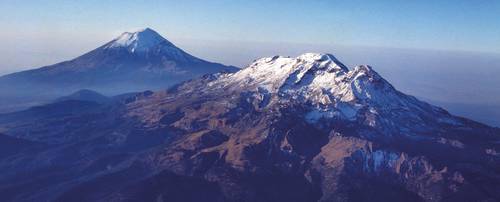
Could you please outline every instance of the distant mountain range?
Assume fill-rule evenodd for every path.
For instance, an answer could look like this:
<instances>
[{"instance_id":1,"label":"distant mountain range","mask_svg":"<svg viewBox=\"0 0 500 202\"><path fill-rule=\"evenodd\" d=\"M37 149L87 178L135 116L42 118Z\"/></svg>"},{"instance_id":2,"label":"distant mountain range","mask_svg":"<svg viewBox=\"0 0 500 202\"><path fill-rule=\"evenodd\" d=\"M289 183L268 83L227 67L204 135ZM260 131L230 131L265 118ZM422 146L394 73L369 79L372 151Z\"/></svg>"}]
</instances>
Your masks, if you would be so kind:
<instances>
[{"instance_id":1,"label":"distant mountain range","mask_svg":"<svg viewBox=\"0 0 500 202\"><path fill-rule=\"evenodd\" d=\"M167 40L151 29L147 28L136 32L125 32L117 38L94 50L74 59L56 64L35 69L11 74L0 77L0 94L3 98L0 102L0 112L26 108L26 107L44 103L61 96L83 89L94 90L109 95L148 90L157 90L166 88L174 84L206 74L220 72L234 72L239 68L206 61L190 55Z\"/></svg>"},{"instance_id":2,"label":"distant mountain range","mask_svg":"<svg viewBox=\"0 0 500 202\"><path fill-rule=\"evenodd\" d=\"M443 109L426 103L400 92L371 67L364 65L349 69L331 54L306 53L294 58L278 56L259 59L240 71L233 73L217 73L190 80L165 90L107 97L87 90L66 97L54 103L0 116L0 132L24 149L0 159L0 195L4 201L496 201L500 199L500 129L452 115ZM139 45L134 51L142 50Z\"/></svg>"}]
</instances>

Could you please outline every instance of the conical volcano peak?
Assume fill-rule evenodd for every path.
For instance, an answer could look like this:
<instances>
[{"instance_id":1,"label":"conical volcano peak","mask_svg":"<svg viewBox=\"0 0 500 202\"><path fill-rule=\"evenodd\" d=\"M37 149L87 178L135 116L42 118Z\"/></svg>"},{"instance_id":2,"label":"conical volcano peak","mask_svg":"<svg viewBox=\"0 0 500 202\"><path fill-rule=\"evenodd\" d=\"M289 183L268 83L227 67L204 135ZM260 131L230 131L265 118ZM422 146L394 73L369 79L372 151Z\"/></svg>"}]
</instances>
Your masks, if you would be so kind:
<instances>
[{"instance_id":1,"label":"conical volcano peak","mask_svg":"<svg viewBox=\"0 0 500 202\"><path fill-rule=\"evenodd\" d=\"M149 28L145 28L134 32L126 32L122 34L117 38L110 42L105 48L118 48L123 47L127 49L132 52L139 52L148 50L153 47L163 44L169 46L173 46L173 44L168 41L155 31Z\"/></svg>"},{"instance_id":2,"label":"conical volcano peak","mask_svg":"<svg viewBox=\"0 0 500 202\"><path fill-rule=\"evenodd\" d=\"M111 95L148 90L156 90L166 88L176 83L188 80L206 74L221 72L235 72L237 68L207 61L191 55L168 41L151 28L145 28L137 31L124 33L95 49L73 59L44 67L11 74L0 77L0 95L10 95L10 86L21 86L18 94L23 96L21 107L30 107L38 103L45 103L77 91L81 89L88 89ZM0 111L5 110L18 106L17 95L12 94L12 105L0 106ZM54 90L45 96L39 96L35 98L30 96L39 92L46 91L47 88Z\"/></svg>"}]
</instances>

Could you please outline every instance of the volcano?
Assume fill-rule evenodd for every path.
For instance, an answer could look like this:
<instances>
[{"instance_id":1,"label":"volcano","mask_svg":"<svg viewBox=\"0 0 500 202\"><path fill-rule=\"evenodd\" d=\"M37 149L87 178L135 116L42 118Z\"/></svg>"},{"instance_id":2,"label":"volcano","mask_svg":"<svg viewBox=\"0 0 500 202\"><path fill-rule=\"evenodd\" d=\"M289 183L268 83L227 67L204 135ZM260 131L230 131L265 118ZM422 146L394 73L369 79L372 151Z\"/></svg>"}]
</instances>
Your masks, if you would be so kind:
<instances>
[{"instance_id":1,"label":"volcano","mask_svg":"<svg viewBox=\"0 0 500 202\"><path fill-rule=\"evenodd\" d=\"M0 77L0 93L4 99L0 102L0 111L20 109L50 101L55 98L83 89L93 90L108 95L114 95L124 93L163 89L180 82L185 81L206 74L221 72L235 72L237 68L203 60L187 53L167 40L149 27L135 32L125 32L115 39L96 49L74 59L52 65L11 74Z\"/></svg>"}]
</instances>

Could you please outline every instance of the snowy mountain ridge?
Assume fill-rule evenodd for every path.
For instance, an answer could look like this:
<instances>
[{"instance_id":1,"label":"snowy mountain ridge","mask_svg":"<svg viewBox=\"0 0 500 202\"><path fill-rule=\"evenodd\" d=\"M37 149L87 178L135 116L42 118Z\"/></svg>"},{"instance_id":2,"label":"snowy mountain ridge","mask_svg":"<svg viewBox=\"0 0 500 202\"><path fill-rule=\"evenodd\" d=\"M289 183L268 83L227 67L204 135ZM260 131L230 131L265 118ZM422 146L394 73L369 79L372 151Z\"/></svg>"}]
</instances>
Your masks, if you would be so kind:
<instances>
[{"instance_id":1,"label":"snowy mountain ridge","mask_svg":"<svg viewBox=\"0 0 500 202\"><path fill-rule=\"evenodd\" d=\"M322 119L334 119L338 118L353 121L358 120L366 123L372 127L383 123L394 126L395 122L400 120L433 118L438 122L445 122L461 125L461 121L453 117L449 113L442 109L420 101L413 97L397 91L394 87L368 65L360 65L350 70L331 54L307 53L294 58L278 56L259 59L240 71L233 74L221 75L219 79L212 81L207 85L217 88L227 88L237 91L248 90L254 92L254 98L260 101L259 106L263 108L271 105L285 105L289 103L302 103L310 106L310 110L305 117L309 122L316 122ZM402 128L392 127L398 130Z\"/></svg>"},{"instance_id":2,"label":"snowy mountain ridge","mask_svg":"<svg viewBox=\"0 0 500 202\"><path fill-rule=\"evenodd\" d=\"M374 84L384 85L389 90L394 90L390 84L384 80L369 66L357 66L351 71L331 54L305 53L295 58L277 56L270 58L264 58L257 60L246 68L238 72L223 79L222 82L231 85L236 84L249 86L257 86L266 90L271 93L277 93L283 96L288 95L295 99L300 98L296 96L301 95L303 99L311 99L316 104L326 105L338 102L351 102L360 99L371 98L378 95L364 88L363 80L367 79Z\"/></svg>"}]
</instances>

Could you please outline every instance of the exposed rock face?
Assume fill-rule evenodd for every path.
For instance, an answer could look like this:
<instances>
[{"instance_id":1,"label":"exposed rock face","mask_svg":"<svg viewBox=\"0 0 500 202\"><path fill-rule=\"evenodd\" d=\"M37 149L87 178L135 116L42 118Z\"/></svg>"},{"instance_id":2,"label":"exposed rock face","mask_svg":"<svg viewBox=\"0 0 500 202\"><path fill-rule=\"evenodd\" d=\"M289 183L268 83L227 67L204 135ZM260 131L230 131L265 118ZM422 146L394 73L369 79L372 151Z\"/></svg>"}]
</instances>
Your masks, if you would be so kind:
<instances>
[{"instance_id":1,"label":"exposed rock face","mask_svg":"<svg viewBox=\"0 0 500 202\"><path fill-rule=\"evenodd\" d=\"M16 164L37 179L51 177L43 182L23 176L7 175L1 178L0 195L6 194L8 200L56 199L64 200L77 199L88 201L200 201L413 201L464 201L499 200L500 178L500 157L496 154L500 149L500 130L469 120L454 116L442 109L420 101L398 91L368 66L360 66L350 70L330 54L305 54L296 58L274 57L257 60L248 67L236 73L211 75L184 83L166 91L137 94L107 105L100 104L84 110L54 115L52 119L38 119L37 124L31 119L0 117L0 126L5 134L54 145L38 155L10 157L14 159L29 159L37 164L29 167L20 162ZM18 192L7 192L30 182L32 187L47 186L44 190L25 190ZM66 120L67 127L51 130L60 120ZM62 169L61 173L55 174L49 171ZM9 117L24 117L18 113Z\"/></svg>"}]
</instances>

